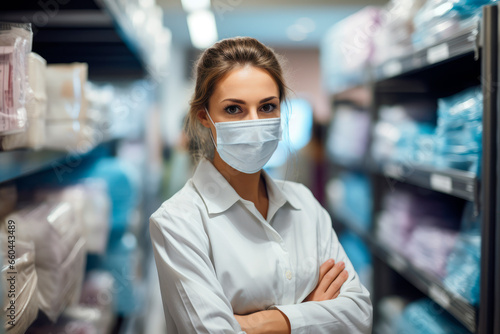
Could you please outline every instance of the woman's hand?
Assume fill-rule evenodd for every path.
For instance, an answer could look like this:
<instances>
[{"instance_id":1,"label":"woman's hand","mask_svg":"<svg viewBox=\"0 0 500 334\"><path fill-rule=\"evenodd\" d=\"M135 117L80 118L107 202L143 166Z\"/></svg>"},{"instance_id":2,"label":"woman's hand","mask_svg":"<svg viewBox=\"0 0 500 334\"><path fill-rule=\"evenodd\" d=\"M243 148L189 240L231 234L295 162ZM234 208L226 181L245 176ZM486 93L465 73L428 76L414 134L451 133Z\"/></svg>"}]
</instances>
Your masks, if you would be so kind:
<instances>
[{"instance_id":1,"label":"woman's hand","mask_svg":"<svg viewBox=\"0 0 500 334\"><path fill-rule=\"evenodd\" d=\"M348 277L348 273L345 269L345 264L342 262L335 263L334 259L329 259L321 265L318 283L314 290L305 298L303 302L312 301L319 301L335 299L339 295L341 286L345 283Z\"/></svg>"}]
</instances>

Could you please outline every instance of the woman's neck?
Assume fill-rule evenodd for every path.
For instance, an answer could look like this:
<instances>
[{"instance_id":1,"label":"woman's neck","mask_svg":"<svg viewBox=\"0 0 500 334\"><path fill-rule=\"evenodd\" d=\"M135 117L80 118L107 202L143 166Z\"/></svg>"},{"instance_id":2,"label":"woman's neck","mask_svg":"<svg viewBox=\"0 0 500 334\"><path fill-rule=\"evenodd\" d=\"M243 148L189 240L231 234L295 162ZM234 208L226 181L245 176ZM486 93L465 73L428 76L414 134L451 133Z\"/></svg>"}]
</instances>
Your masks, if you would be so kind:
<instances>
[{"instance_id":1,"label":"woman's neck","mask_svg":"<svg viewBox=\"0 0 500 334\"><path fill-rule=\"evenodd\" d=\"M243 199L253 202L257 209L260 211L264 218L266 217L268 198L265 183L262 177L261 171L252 174L248 174L238 171L231 167L222 160L219 155L215 151L213 162L213 164L238 194Z\"/></svg>"}]
</instances>

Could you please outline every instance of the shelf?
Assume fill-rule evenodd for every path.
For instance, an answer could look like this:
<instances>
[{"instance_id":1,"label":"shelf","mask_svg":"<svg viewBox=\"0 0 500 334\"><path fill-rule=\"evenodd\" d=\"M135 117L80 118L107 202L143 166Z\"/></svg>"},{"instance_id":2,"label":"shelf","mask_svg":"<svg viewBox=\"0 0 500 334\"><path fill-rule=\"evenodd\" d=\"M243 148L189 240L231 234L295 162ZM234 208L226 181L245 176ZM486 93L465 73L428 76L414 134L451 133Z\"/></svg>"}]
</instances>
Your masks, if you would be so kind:
<instances>
[{"instance_id":1,"label":"shelf","mask_svg":"<svg viewBox=\"0 0 500 334\"><path fill-rule=\"evenodd\" d=\"M80 164L81 159L92 152L93 150L83 154L60 151L46 150L36 151L25 149L27 150L17 150L0 152L0 183L9 181L52 168L61 168L61 164L62 164L70 168L75 167ZM97 146L111 144L115 139L110 139Z\"/></svg>"},{"instance_id":2,"label":"shelf","mask_svg":"<svg viewBox=\"0 0 500 334\"><path fill-rule=\"evenodd\" d=\"M0 182L5 182L23 176L27 175L50 168L56 163L64 160L68 154L67 152L49 151L41 151L18 150L12 151L0 152L0 159L1 163L0 168Z\"/></svg>"},{"instance_id":3,"label":"shelf","mask_svg":"<svg viewBox=\"0 0 500 334\"><path fill-rule=\"evenodd\" d=\"M350 223L343 219L336 217L334 219L342 224L342 225L356 234L364 241L375 255L397 272L408 281L455 317L460 322L472 333L476 333L477 313L476 309L462 297L447 290L439 279L430 274L426 273L412 265L407 259L386 247L368 232L356 224Z\"/></svg>"},{"instance_id":4,"label":"shelf","mask_svg":"<svg viewBox=\"0 0 500 334\"><path fill-rule=\"evenodd\" d=\"M479 183L475 173L454 169L440 169L432 167L422 166L417 166L409 164L399 163L386 163L381 166L380 171L382 175L389 177L398 181L415 185L425 188L444 193L474 202L476 202L478 198Z\"/></svg>"},{"instance_id":5,"label":"shelf","mask_svg":"<svg viewBox=\"0 0 500 334\"><path fill-rule=\"evenodd\" d=\"M450 60L476 51L478 47L477 41L478 31L476 24L464 28L453 36L441 42L399 58L390 60L379 66L374 69L373 74L376 81L380 81L406 74L432 66L442 62Z\"/></svg>"}]
</instances>

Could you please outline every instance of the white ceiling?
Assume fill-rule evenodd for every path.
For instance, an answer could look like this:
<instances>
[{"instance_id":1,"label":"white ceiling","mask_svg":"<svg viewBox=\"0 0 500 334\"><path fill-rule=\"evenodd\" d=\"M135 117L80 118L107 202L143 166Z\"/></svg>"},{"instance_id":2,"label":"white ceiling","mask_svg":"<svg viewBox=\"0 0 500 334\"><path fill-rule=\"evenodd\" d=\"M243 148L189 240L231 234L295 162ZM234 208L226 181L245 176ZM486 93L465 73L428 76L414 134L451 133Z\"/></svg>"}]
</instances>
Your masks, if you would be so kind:
<instances>
[{"instance_id":1,"label":"white ceiling","mask_svg":"<svg viewBox=\"0 0 500 334\"><path fill-rule=\"evenodd\" d=\"M212 0L212 9L215 15L219 39L235 36L251 36L272 47L295 48L305 48L318 47L322 37L328 28L349 15L368 5L377 6L385 4L388 0L374 0L370 1L352 0L310 0L306 1L296 0ZM165 24L172 32L174 45L186 47L191 46L186 20L186 16L182 8L180 0L157 0L158 4L164 9L164 18ZM297 23L304 22L309 23L313 20L315 29L307 34L305 39L300 41L291 40L287 35L287 31L292 32ZM292 36L301 37L292 33Z\"/></svg>"}]
</instances>

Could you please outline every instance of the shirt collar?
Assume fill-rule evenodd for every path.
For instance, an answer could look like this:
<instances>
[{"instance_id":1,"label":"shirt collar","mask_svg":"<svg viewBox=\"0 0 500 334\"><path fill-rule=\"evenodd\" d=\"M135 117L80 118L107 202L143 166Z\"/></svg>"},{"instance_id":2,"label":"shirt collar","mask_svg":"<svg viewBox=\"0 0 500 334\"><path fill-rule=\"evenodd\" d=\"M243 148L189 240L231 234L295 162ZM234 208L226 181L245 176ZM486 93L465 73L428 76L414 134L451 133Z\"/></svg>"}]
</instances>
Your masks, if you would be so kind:
<instances>
[{"instance_id":1,"label":"shirt collar","mask_svg":"<svg viewBox=\"0 0 500 334\"><path fill-rule=\"evenodd\" d=\"M242 199L229 183L208 159L202 157L193 175L193 184L201 196L208 210L209 214L214 214L223 212L230 208L233 204ZM280 207L288 203L295 209L300 209L300 206L295 199L287 196L267 173L263 169L262 173L266 183L268 193L269 201L275 205Z\"/></svg>"}]
</instances>

